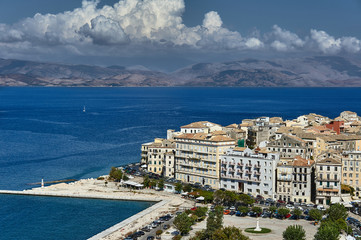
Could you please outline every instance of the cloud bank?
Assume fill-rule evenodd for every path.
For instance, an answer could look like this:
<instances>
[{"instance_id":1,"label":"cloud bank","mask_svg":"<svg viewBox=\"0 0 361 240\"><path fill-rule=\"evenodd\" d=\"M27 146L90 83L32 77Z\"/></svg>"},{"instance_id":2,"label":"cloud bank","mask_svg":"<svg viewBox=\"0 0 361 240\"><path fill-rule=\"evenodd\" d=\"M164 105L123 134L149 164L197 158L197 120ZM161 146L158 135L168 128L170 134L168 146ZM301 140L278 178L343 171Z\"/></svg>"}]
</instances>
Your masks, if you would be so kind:
<instances>
[{"instance_id":1,"label":"cloud bank","mask_svg":"<svg viewBox=\"0 0 361 240\"><path fill-rule=\"evenodd\" d=\"M240 32L230 30L224 27L221 17L217 12L213 11L206 13L202 23L193 27L188 27L183 23L182 14L185 10L184 0L121 0L113 6L105 6L101 8L97 8L99 0L83 0L81 8L57 14L37 14L33 17L22 20L12 25L0 24L0 50L3 57L19 56L29 54L70 54L82 56L113 56L137 54L141 55L144 49L166 51L170 49L185 49L192 51L207 51L218 52L250 50L255 51L270 51L283 52L306 51L325 54L350 53L359 53L361 49L361 43L359 39L352 37L344 37L336 38L321 30L311 29L308 36L301 37L296 34L275 24L270 32L257 36L242 36Z\"/></svg>"}]
</instances>

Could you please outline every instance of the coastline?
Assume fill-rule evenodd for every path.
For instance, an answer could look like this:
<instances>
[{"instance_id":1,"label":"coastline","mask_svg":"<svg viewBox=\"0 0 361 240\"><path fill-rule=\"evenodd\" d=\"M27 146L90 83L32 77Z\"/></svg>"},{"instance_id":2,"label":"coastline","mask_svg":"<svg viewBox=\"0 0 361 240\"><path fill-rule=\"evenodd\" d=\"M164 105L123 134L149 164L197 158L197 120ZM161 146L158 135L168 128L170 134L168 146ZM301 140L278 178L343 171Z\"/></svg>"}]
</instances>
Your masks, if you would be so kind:
<instances>
[{"instance_id":1,"label":"coastline","mask_svg":"<svg viewBox=\"0 0 361 240\"><path fill-rule=\"evenodd\" d=\"M148 208L132 216L93 236L88 239L95 240L112 240L121 239L131 232L136 231L144 226L149 224L163 215L176 212L181 208L187 208L192 207L192 202L182 198L179 195L147 189L139 190L132 190L127 188L119 187L118 183L110 182L106 185L104 180L88 179L84 179L70 183L61 183L44 187L35 188L28 190L18 191L4 190L0 190L0 194L25 195L55 197L81 198L96 199L110 200L131 201L141 201L154 202L155 204Z\"/></svg>"}]
</instances>

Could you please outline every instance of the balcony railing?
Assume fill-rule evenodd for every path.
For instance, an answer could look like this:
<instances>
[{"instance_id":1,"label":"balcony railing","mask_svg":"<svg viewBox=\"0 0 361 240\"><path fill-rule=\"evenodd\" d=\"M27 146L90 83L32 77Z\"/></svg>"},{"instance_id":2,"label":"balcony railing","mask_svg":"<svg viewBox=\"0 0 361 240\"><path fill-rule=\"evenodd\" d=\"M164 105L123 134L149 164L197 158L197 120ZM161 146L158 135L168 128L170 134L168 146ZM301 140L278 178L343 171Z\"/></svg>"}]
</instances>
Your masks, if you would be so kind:
<instances>
[{"instance_id":1,"label":"balcony railing","mask_svg":"<svg viewBox=\"0 0 361 240\"><path fill-rule=\"evenodd\" d=\"M240 166L243 166L243 163L239 163L236 165Z\"/></svg>"},{"instance_id":2,"label":"balcony railing","mask_svg":"<svg viewBox=\"0 0 361 240\"><path fill-rule=\"evenodd\" d=\"M256 165L255 163L254 168L260 168L261 166L257 164Z\"/></svg>"}]
</instances>

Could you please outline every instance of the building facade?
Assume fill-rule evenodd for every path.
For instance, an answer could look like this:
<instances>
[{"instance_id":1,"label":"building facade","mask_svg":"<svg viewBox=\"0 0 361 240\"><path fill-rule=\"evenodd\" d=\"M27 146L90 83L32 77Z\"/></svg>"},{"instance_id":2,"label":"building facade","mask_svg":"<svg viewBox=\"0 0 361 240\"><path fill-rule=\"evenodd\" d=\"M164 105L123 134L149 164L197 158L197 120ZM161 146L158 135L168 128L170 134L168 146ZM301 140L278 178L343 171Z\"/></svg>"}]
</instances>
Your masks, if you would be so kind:
<instances>
[{"instance_id":1,"label":"building facade","mask_svg":"<svg viewBox=\"0 0 361 240\"><path fill-rule=\"evenodd\" d=\"M326 158L316 162L316 204L329 204L333 202L333 199L336 199L340 198L341 190L341 169L342 165L341 161L331 158Z\"/></svg>"},{"instance_id":2,"label":"building facade","mask_svg":"<svg viewBox=\"0 0 361 240\"><path fill-rule=\"evenodd\" d=\"M238 148L228 149L226 153L221 158L221 182L220 187L228 190L258 195L267 196L273 198L275 186L275 174L276 166L279 160L279 154L275 153L262 153L253 151L247 148Z\"/></svg>"},{"instance_id":3,"label":"building facade","mask_svg":"<svg viewBox=\"0 0 361 240\"><path fill-rule=\"evenodd\" d=\"M301 156L303 158L310 158L309 154L307 150L307 142L295 136L286 134L283 134L281 138L270 142L267 146L268 151L278 152L280 155L280 157L293 158L297 156Z\"/></svg>"},{"instance_id":4,"label":"building facade","mask_svg":"<svg viewBox=\"0 0 361 240\"><path fill-rule=\"evenodd\" d=\"M233 148L235 145L235 140L223 135L212 135L212 133L204 133L200 132L195 134L184 134L174 137L176 145L175 161L176 167L176 179L186 183L199 183L203 185L209 185L213 188L219 189L220 156L229 148Z\"/></svg>"},{"instance_id":5,"label":"building facade","mask_svg":"<svg viewBox=\"0 0 361 240\"><path fill-rule=\"evenodd\" d=\"M342 172L341 183L353 187L355 190L355 195L357 196L361 196L361 185L360 187L361 179L361 151L347 151L342 153Z\"/></svg>"}]
</instances>

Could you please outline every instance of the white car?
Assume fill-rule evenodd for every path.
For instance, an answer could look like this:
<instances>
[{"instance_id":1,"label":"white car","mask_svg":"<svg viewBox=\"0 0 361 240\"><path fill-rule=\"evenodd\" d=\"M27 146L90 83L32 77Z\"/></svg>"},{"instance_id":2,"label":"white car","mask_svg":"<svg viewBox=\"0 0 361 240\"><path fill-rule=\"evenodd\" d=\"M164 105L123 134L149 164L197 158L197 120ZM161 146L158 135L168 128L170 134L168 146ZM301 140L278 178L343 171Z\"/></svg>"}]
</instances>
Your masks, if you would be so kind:
<instances>
[{"instance_id":1,"label":"white car","mask_svg":"<svg viewBox=\"0 0 361 240\"><path fill-rule=\"evenodd\" d=\"M317 205L317 209L320 210L325 210L324 206L322 205Z\"/></svg>"},{"instance_id":2,"label":"white car","mask_svg":"<svg viewBox=\"0 0 361 240\"><path fill-rule=\"evenodd\" d=\"M289 204L288 205L287 203L286 208L290 209L294 209L294 206L293 206Z\"/></svg>"},{"instance_id":3,"label":"white car","mask_svg":"<svg viewBox=\"0 0 361 240\"><path fill-rule=\"evenodd\" d=\"M234 205L233 207L232 205L229 210L234 211L235 209Z\"/></svg>"},{"instance_id":4,"label":"white car","mask_svg":"<svg viewBox=\"0 0 361 240\"><path fill-rule=\"evenodd\" d=\"M313 204L308 204L305 206L309 207L313 207L315 205Z\"/></svg>"}]
</instances>

